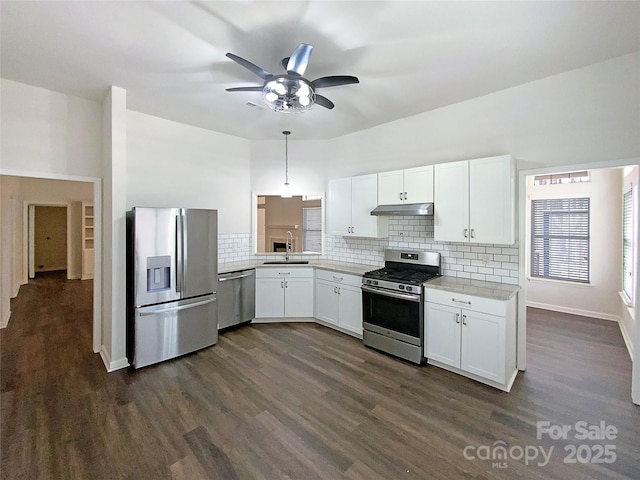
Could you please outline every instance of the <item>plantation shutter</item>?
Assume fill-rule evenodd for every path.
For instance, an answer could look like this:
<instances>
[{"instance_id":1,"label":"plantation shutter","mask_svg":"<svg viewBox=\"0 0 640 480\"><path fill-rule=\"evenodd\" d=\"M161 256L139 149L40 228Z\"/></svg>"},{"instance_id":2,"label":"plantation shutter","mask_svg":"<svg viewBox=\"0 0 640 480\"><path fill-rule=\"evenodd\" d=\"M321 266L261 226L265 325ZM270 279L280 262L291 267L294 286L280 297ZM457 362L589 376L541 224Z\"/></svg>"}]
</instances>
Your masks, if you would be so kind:
<instances>
[{"instance_id":1,"label":"plantation shutter","mask_svg":"<svg viewBox=\"0 0 640 480\"><path fill-rule=\"evenodd\" d=\"M589 220L590 198L559 198L557 199L546 199L532 200L531 205L532 236L531 261L531 276L536 277L586 283L590 281L589 260L590 251L589 228Z\"/></svg>"},{"instance_id":2,"label":"plantation shutter","mask_svg":"<svg viewBox=\"0 0 640 480\"><path fill-rule=\"evenodd\" d=\"M321 217L321 207L309 207L307 208L303 208L303 251L308 252L321 252L321 230L322 226Z\"/></svg>"}]
</instances>

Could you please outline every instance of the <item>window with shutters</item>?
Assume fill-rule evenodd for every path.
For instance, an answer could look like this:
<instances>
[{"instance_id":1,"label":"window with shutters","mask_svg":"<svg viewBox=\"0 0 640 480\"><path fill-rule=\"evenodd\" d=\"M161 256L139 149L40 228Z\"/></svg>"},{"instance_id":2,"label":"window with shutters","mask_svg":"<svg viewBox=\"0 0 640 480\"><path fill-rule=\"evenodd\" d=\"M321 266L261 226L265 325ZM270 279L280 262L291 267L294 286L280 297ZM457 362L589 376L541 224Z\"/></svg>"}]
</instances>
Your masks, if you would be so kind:
<instances>
[{"instance_id":1,"label":"window with shutters","mask_svg":"<svg viewBox=\"0 0 640 480\"><path fill-rule=\"evenodd\" d=\"M590 220L589 216L590 198L557 198L531 200L532 237L531 242L531 276L550 279L584 283L590 283L590 245L589 230Z\"/></svg>"},{"instance_id":2,"label":"window with shutters","mask_svg":"<svg viewBox=\"0 0 640 480\"><path fill-rule=\"evenodd\" d=\"M321 252L321 238L322 232L321 211L322 211L321 207L307 207L303 209L303 251L308 252Z\"/></svg>"},{"instance_id":3,"label":"window with shutters","mask_svg":"<svg viewBox=\"0 0 640 480\"><path fill-rule=\"evenodd\" d=\"M632 270L633 260L633 201L632 190L630 189L623 194L623 251L622 268L623 274L622 285L623 291L630 303L633 303L633 274Z\"/></svg>"}]
</instances>

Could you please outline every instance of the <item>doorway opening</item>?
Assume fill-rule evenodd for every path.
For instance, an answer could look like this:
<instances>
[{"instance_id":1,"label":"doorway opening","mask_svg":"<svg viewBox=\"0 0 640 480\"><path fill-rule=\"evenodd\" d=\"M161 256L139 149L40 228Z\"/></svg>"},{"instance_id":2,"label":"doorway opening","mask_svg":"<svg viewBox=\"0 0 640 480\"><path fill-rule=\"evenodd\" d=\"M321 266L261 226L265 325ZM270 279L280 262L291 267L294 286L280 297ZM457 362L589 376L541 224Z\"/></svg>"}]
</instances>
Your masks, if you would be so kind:
<instances>
[{"instance_id":1,"label":"doorway opening","mask_svg":"<svg viewBox=\"0 0 640 480\"><path fill-rule=\"evenodd\" d=\"M71 254L69 250L71 243L67 237L72 233L68 227L69 218L67 205L29 204L28 209L29 238L28 261L28 278L33 279L37 273L60 271L67 271L67 279L70 272L69 261Z\"/></svg>"},{"instance_id":2,"label":"doorway opening","mask_svg":"<svg viewBox=\"0 0 640 480\"><path fill-rule=\"evenodd\" d=\"M638 342L638 336L634 332L637 321L633 305L626 304L621 293L623 289L623 200L625 189L632 188L637 192L639 162L635 158L594 164L561 166L520 172L519 195L520 229L520 287L518 320L518 368L523 371L526 366L526 329L527 307L536 307L551 312L558 312L617 322L622 336L633 361L633 344ZM574 268L559 257L547 256L550 238L533 246L532 231L538 228L532 214L532 205L537 199L536 214L545 234L551 230L552 222L568 214L560 208L550 208L559 203L566 207L577 198L589 198L587 211L591 222L588 231L590 248L587 252L587 258ZM577 172L590 171L592 184L569 181L567 187L558 189L554 195L550 194L551 188L533 188L534 179L544 177L561 177L568 172ZM634 403L640 403L640 369L637 362L633 364L632 383L632 395ZM638 224L633 226L636 243L629 249L633 252L632 269L636 278L638 269ZM587 276L579 281L570 282L555 278L544 278L542 273L550 272L550 277L574 276L576 272ZM636 281L633 288L633 297L638 298ZM563 220L555 226L559 228L569 224ZM552 188L557 182L552 180L546 184ZM548 268L539 268L545 261ZM579 222L579 213L574 221ZM549 201L553 197L561 200ZM565 257L571 256L567 250Z\"/></svg>"}]
</instances>

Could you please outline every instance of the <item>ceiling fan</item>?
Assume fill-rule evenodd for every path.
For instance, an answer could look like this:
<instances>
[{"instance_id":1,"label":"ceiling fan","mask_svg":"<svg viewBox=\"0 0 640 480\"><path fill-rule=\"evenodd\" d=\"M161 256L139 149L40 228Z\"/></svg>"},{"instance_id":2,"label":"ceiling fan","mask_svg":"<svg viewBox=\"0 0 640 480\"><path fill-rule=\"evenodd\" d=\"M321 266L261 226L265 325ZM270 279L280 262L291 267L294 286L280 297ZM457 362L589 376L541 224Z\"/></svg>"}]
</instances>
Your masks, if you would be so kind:
<instances>
[{"instance_id":1,"label":"ceiling fan","mask_svg":"<svg viewBox=\"0 0 640 480\"><path fill-rule=\"evenodd\" d=\"M294 51L291 56L283 59L281 63L286 70L286 74L272 74L251 62L232 53L227 53L226 56L252 72L265 81L262 86L239 87L227 88L226 91L235 92L239 91L262 92L263 99L266 105L275 111L285 113L298 113L306 111L316 104L329 109L333 109L335 105L332 101L316 92L317 89L359 83L359 79L354 76L338 75L321 77L311 81L303 77L308 64L313 47L307 44L301 43Z\"/></svg>"}]
</instances>

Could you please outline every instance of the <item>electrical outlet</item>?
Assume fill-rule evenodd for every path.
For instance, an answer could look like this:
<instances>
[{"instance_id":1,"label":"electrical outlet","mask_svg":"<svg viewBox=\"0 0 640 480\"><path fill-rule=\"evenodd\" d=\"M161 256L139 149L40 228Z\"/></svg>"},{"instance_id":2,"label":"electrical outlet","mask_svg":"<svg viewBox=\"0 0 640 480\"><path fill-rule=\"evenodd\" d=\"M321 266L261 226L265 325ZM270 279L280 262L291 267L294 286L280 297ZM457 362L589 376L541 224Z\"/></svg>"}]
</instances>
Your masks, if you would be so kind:
<instances>
[{"instance_id":1,"label":"electrical outlet","mask_svg":"<svg viewBox=\"0 0 640 480\"><path fill-rule=\"evenodd\" d=\"M487 266L491 259L491 256L488 254L483 254L479 255L479 258L485 266Z\"/></svg>"}]
</instances>

